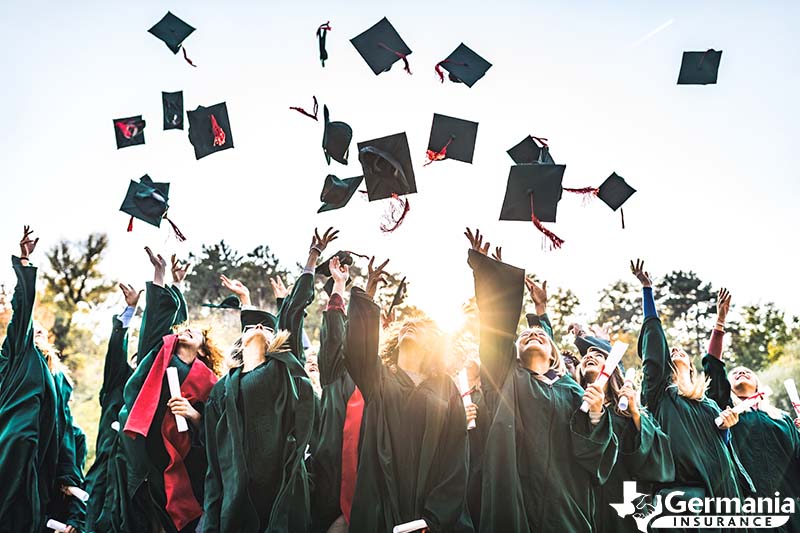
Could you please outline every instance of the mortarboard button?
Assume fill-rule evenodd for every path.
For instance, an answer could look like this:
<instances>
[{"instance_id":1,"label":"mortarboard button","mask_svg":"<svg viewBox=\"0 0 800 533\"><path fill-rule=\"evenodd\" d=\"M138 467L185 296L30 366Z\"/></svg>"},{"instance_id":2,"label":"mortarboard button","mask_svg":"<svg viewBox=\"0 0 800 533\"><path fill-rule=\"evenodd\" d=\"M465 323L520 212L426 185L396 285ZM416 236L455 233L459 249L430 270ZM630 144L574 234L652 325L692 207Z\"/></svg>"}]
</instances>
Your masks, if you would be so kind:
<instances>
[{"instance_id":1,"label":"mortarboard button","mask_svg":"<svg viewBox=\"0 0 800 533\"><path fill-rule=\"evenodd\" d=\"M131 146L145 144L144 130L146 123L139 114L138 116L116 119L113 120L116 143L118 149Z\"/></svg>"},{"instance_id":2,"label":"mortarboard button","mask_svg":"<svg viewBox=\"0 0 800 533\"><path fill-rule=\"evenodd\" d=\"M166 44L169 49L176 55L182 47L182 43L189 35L195 31L195 28L186 23L168 11L165 16L148 31ZM184 59L191 65L195 66L187 56L185 48L183 50Z\"/></svg>"},{"instance_id":3,"label":"mortarboard button","mask_svg":"<svg viewBox=\"0 0 800 533\"><path fill-rule=\"evenodd\" d=\"M320 200L324 204L319 208L318 213L337 209L344 207L350 200L363 180L363 176L342 179L330 174L326 176L322 191L320 196Z\"/></svg>"},{"instance_id":4,"label":"mortarboard button","mask_svg":"<svg viewBox=\"0 0 800 533\"><path fill-rule=\"evenodd\" d=\"M558 237L542 225L543 222L556 222L557 206L562 194L562 181L566 165L535 165L528 164L512 166L509 174L506 192L499 220L530 221L545 235L553 247L558 248L563 244L563 240Z\"/></svg>"},{"instance_id":5,"label":"mortarboard button","mask_svg":"<svg viewBox=\"0 0 800 533\"><path fill-rule=\"evenodd\" d=\"M196 110L187 112L189 127L188 133L189 139L194 148L197 160L214 153L234 147L226 103L224 102L208 107L199 106Z\"/></svg>"},{"instance_id":6,"label":"mortarboard button","mask_svg":"<svg viewBox=\"0 0 800 533\"><path fill-rule=\"evenodd\" d=\"M385 16L377 23L351 40L351 42L376 75L389 70L396 61L402 60L407 73L411 74L410 68L407 58L412 52Z\"/></svg>"},{"instance_id":7,"label":"mortarboard button","mask_svg":"<svg viewBox=\"0 0 800 533\"><path fill-rule=\"evenodd\" d=\"M452 159L468 163L472 163L478 127L478 123L434 113L427 153L427 165L435 161L446 159Z\"/></svg>"},{"instance_id":8,"label":"mortarboard button","mask_svg":"<svg viewBox=\"0 0 800 533\"><path fill-rule=\"evenodd\" d=\"M550 154L546 138L542 138L529 135L519 143L507 151L508 154L517 165L524 164L556 164Z\"/></svg>"},{"instance_id":9,"label":"mortarboard button","mask_svg":"<svg viewBox=\"0 0 800 533\"><path fill-rule=\"evenodd\" d=\"M344 165L348 164L349 148L352 138L352 129L348 124L339 121L331 122L329 119L329 112L327 106L323 106L324 126L322 145L325 155L327 163L330 164L330 160L332 159Z\"/></svg>"},{"instance_id":10,"label":"mortarboard button","mask_svg":"<svg viewBox=\"0 0 800 533\"><path fill-rule=\"evenodd\" d=\"M163 122L163 130L179 129L183 131L183 115L184 111L183 102L183 95L182 91L169 93L167 92L162 92Z\"/></svg>"},{"instance_id":11,"label":"mortarboard button","mask_svg":"<svg viewBox=\"0 0 800 533\"><path fill-rule=\"evenodd\" d=\"M716 84L717 80L718 71L720 64L722 51L717 51L710 49L704 52L683 52L681 67L677 84L703 85L710 84Z\"/></svg>"},{"instance_id":12,"label":"mortarboard button","mask_svg":"<svg viewBox=\"0 0 800 533\"><path fill-rule=\"evenodd\" d=\"M471 88L477 81L483 77L492 65L472 50L462 43L446 58L435 65L435 70L441 81L444 82L444 76L442 68L448 71L450 81L457 83L463 83Z\"/></svg>"}]
</instances>

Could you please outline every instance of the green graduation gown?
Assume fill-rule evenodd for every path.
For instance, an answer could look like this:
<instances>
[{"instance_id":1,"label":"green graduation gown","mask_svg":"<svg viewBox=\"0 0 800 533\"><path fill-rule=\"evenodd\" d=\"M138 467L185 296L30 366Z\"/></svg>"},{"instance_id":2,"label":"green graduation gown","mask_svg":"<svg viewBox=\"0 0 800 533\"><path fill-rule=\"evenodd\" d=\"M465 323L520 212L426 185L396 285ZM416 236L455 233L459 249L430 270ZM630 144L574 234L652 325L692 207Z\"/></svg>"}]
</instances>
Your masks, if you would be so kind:
<instances>
[{"instance_id":1,"label":"green graduation gown","mask_svg":"<svg viewBox=\"0 0 800 533\"><path fill-rule=\"evenodd\" d=\"M751 477L757 496L773 497L776 492L780 492L781 497L800 497L800 435L791 417L785 414L777 421L761 410L750 410L740 414L738 423L730 429L736 452L742 464ZM724 362L708 353L703 360L704 371L711 382L708 392L709 397L715 401L721 409L732 406L731 389ZM783 531L800 532L800 511L793 514L788 523L779 530Z\"/></svg>"},{"instance_id":2,"label":"green graduation gown","mask_svg":"<svg viewBox=\"0 0 800 533\"><path fill-rule=\"evenodd\" d=\"M492 421L488 431L483 460L480 530L484 532L509 531L519 532L550 531L588 532L593 530L596 505L592 482L605 482L610 474L617 456L617 443L608 411L604 414L598 425L592 427L587 414L579 411L584 390L569 376L565 375L548 384L540 380L517 362L514 342L522 306L522 271L470 250L469 261L475 276L475 290L481 321L480 352L482 373L481 380L486 408Z\"/></svg>"},{"instance_id":3,"label":"green graduation gown","mask_svg":"<svg viewBox=\"0 0 800 533\"><path fill-rule=\"evenodd\" d=\"M206 477L204 529L205 533L306 532L311 528L310 483L304 455L314 433L316 402L312 386L298 357L288 351L267 354L265 362L247 373L236 367L216 384L208 401L205 416L208 468ZM301 334L304 309L313 298L313 276L304 273L296 283L291 295L282 304L279 319L280 328L290 331L290 345L302 344Z\"/></svg>"},{"instance_id":4,"label":"green graduation gown","mask_svg":"<svg viewBox=\"0 0 800 533\"><path fill-rule=\"evenodd\" d=\"M360 288L351 290L344 355L347 370L362 393L365 401L364 422L357 480L351 513L350 532L386 532L396 525L424 518L432 532L469 532L473 530L466 503L466 491L468 471L468 445L465 413L461 397L452 379L445 375L427 378L417 386L401 368L394 372L382 364L379 355L380 309Z\"/></svg>"},{"instance_id":5,"label":"green graduation gown","mask_svg":"<svg viewBox=\"0 0 800 533\"><path fill-rule=\"evenodd\" d=\"M752 485L746 472L739 462L734 450L726 444L726 434L715 426L714 420L720 413L719 406L706 396L699 401L691 400L679 395L677 388L672 385L672 376L670 351L660 320L655 316L645 317L638 343L638 352L643 361L644 380L642 384L642 401L670 438L675 467L675 486L697 487L705 490L705 495L711 497L738 497L746 495Z\"/></svg>"},{"instance_id":6,"label":"green graduation gown","mask_svg":"<svg viewBox=\"0 0 800 533\"><path fill-rule=\"evenodd\" d=\"M0 354L0 459L0 532L44 532L45 516L58 466L59 446L57 439L57 396L55 383L45 359L34 346L32 320L37 269L31 266L23 266L15 256L12 261L17 280L12 302L13 313Z\"/></svg>"},{"instance_id":7,"label":"green graduation gown","mask_svg":"<svg viewBox=\"0 0 800 533\"><path fill-rule=\"evenodd\" d=\"M86 475L86 489L90 496L87 510L86 529L89 533L95 531L102 532L111 531L112 516L117 512L118 505L114 497L114 489L117 477L115 470L116 464L113 458L118 447L119 432L112 427L118 420L119 411L124 404L123 389L132 372L127 360L128 330L115 315L112 320L112 331L108 343L104 367L103 383L99 395L101 413L96 442L95 460Z\"/></svg>"},{"instance_id":8,"label":"green graduation gown","mask_svg":"<svg viewBox=\"0 0 800 533\"><path fill-rule=\"evenodd\" d=\"M120 432L120 450L124 453L126 470L124 478L120 475L117 480L122 498L127 494L127 500L132 503L128 512L117 512L122 522L112 526L116 531L157 531L161 527L168 533L177 531L166 509L167 496L164 481L164 472L170 460L163 442L161 427L164 416L171 416L166 405L170 396L166 375L162 379L162 387L157 409L146 438L139 437L134 439ZM130 412L162 346L164 336L169 335L173 326L186 321L187 317L186 303L180 291L175 286L161 287L148 282L146 286L146 305L139 337L138 365L123 389L124 404L119 413L120 431L124 429ZM197 429L189 422L191 449L183 462L189 477L194 497L202 507L206 456L204 448L204 431L203 424ZM176 366L181 384L187 378L191 368L176 355L172 353L168 366ZM191 405L203 415L206 402L199 401Z\"/></svg>"}]
</instances>

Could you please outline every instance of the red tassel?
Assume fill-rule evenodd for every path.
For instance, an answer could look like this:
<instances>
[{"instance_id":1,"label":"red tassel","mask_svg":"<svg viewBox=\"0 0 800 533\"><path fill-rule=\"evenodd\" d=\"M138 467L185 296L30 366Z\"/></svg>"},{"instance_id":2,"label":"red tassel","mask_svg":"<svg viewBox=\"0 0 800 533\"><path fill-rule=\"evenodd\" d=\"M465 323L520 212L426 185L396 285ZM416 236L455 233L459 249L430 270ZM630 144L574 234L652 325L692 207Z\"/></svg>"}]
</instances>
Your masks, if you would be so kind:
<instances>
[{"instance_id":1,"label":"red tassel","mask_svg":"<svg viewBox=\"0 0 800 533\"><path fill-rule=\"evenodd\" d=\"M183 56L186 62L191 65L191 66L196 68L196 65L188 58L187 53L185 47L182 46L181 48L183 53Z\"/></svg>"},{"instance_id":2,"label":"red tassel","mask_svg":"<svg viewBox=\"0 0 800 533\"><path fill-rule=\"evenodd\" d=\"M407 55L394 50L383 43L379 41L378 46L379 46L393 53L403 61L404 65L404 70L410 75L412 74L409 63L407 59Z\"/></svg>"},{"instance_id":3,"label":"red tassel","mask_svg":"<svg viewBox=\"0 0 800 533\"><path fill-rule=\"evenodd\" d=\"M541 138L536 136L530 135L531 138L536 141L542 145L542 147L549 147L547 138Z\"/></svg>"},{"instance_id":4,"label":"red tassel","mask_svg":"<svg viewBox=\"0 0 800 533\"><path fill-rule=\"evenodd\" d=\"M446 60L441 61L435 65L435 73L439 76L441 83L444 83L444 73L442 69L442 65L447 63L462 66L468 66L466 63L456 62L450 60L444 59Z\"/></svg>"},{"instance_id":5,"label":"red tassel","mask_svg":"<svg viewBox=\"0 0 800 533\"><path fill-rule=\"evenodd\" d=\"M313 115L300 107L289 107L290 110L294 110L306 116L318 121L318 102L315 96L313 96Z\"/></svg>"},{"instance_id":6,"label":"red tassel","mask_svg":"<svg viewBox=\"0 0 800 533\"><path fill-rule=\"evenodd\" d=\"M400 198L397 194L393 193L391 198L392 204L389 208L389 212L383 217L380 228L382 232L387 233L393 232L401 225L410 209L410 204L408 200L404 198Z\"/></svg>"},{"instance_id":7,"label":"red tassel","mask_svg":"<svg viewBox=\"0 0 800 533\"><path fill-rule=\"evenodd\" d=\"M212 114L210 115L211 121L212 129L214 137L213 146L223 146L226 141L226 135L223 129L219 125L215 116Z\"/></svg>"},{"instance_id":8,"label":"red tassel","mask_svg":"<svg viewBox=\"0 0 800 533\"><path fill-rule=\"evenodd\" d=\"M560 249L565 241L546 228L536 216L534 210L534 204L533 193L530 194L531 202L531 219L534 225L543 235L545 239L543 248L550 250L555 249Z\"/></svg>"},{"instance_id":9,"label":"red tassel","mask_svg":"<svg viewBox=\"0 0 800 533\"><path fill-rule=\"evenodd\" d=\"M322 35L322 31L332 31L332 27L330 25L330 21L327 21L327 22L319 26L316 32L316 37L321 37Z\"/></svg>"},{"instance_id":10,"label":"red tassel","mask_svg":"<svg viewBox=\"0 0 800 533\"><path fill-rule=\"evenodd\" d=\"M447 149L455 137L451 137L445 145L440 151L436 152L432 150L426 150L426 158L427 162L422 166L427 166L433 162L442 160L446 158Z\"/></svg>"},{"instance_id":11,"label":"red tassel","mask_svg":"<svg viewBox=\"0 0 800 533\"><path fill-rule=\"evenodd\" d=\"M173 221L172 221L165 215L163 218L169 223L173 230L179 242L184 242L186 239L185 235L178 228Z\"/></svg>"},{"instance_id":12,"label":"red tassel","mask_svg":"<svg viewBox=\"0 0 800 533\"><path fill-rule=\"evenodd\" d=\"M581 188L562 188L563 191L577 194L582 195L582 202L584 206L599 194L599 189L594 187L585 187Z\"/></svg>"},{"instance_id":13,"label":"red tassel","mask_svg":"<svg viewBox=\"0 0 800 533\"><path fill-rule=\"evenodd\" d=\"M131 215L127 229L127 232L132 232L133 230L134 217L132 216Z\"/></svg>"},{"instance_id":14,"label":"red tassel","mask_svg":"<svg viewBox=\"0 0 800 533\"><path fill-rule=\"evenodd\" d=\"M144 128L144 121L136 122L138 121L131 121L127 122L123 121L118 121L114 123L120 131L122 135L125 139L130 139L140 134L142 129Z\"/></svg>"},{"instance_id":15,"label":"red tassel","mask_svg":"<svg viewBox=\"0 0 800 533\"><path fill-rule=\"evenodd\" d=\"M625 225L624 212L622 208L620 208L621 220L622 227L623 231L625 229Z\"/></svg>"}]
</instances>

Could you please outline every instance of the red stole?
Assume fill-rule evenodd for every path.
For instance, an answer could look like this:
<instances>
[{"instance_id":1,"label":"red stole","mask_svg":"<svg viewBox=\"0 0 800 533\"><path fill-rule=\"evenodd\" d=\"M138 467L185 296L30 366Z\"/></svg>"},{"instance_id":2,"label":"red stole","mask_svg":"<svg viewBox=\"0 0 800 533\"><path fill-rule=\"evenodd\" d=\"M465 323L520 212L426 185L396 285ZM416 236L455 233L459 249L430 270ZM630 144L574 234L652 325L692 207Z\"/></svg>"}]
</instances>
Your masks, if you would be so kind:
<instances>
[{"instance_id":1,"label":"red stole","mask_svg":"<svg viewBox=\"0 0 800 533\"><path fill-rule=\"evenodd\" d=\"M350 523L350 518L357 477L358 461L358 448L362 418L364 409L364 399L357 386L349 399L346 408L346 414L343 427L342 454L341 464L342 470L340 492L340 506L343 514L348 524Z\"/></svg>"},{"instance_id":2,"label":"red stole","mask_svg":"<svg viewBox=\"0 0 800 533\"><path fill-rule=\"evenodd\" d=\"M184 459L191 449L191 438L189 432L178 432L175 417L171 412L166 412L161 425L161 433L165 449L169 457L169 462L164 472L164 482L167 502L166 510L178 530L182 529L192 521L202 515L202 506L194 496L189 476L184 464ZM177 335L168 335L163 338L163 346L156 356L131 410L124 429L125 434L134 439L139 435L146 437L155 415L160 397L167 366L177 344ZM189 372L180 387L181 394L192 403L205 402L217 380L216 376L201 360L195 359Z\"/></svg>"}]
</instances>

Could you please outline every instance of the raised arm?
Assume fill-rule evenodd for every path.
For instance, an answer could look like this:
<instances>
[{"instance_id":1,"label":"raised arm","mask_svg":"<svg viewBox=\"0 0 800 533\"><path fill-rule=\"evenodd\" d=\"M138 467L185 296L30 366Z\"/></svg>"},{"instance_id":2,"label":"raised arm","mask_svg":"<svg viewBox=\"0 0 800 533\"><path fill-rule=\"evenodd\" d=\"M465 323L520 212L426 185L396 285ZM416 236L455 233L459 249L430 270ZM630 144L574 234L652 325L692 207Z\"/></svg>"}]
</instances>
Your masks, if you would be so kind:
<instances>
[{"instance_id":1,"label":"raised arm","mask_svg":"<svg viewBox=\"0 0 800 533\"><path fill-rule=\"evenodd\" d=\"M351 290L351 295L348 310L348 320L345 338L344 360L346 369L364 396L368 400L379 392L380 384L382 363L379 356L379 340L381 325L381 309L365 291L356 287ZM372 275L380 275L377 270Z\"/></svg>"},{"instance_id":2,"label":"raised arm","mask_svg":"<svg viewBox=\"0 0 800 533\"><path fill-rule=\"evenodd\" d=\"M549 317L547 313L547 282L545 281L540 285L536 284L532 279L525 277L525 285L535 306L535 314L526 314L527 323L529 327L541 327L548 335L551 339L555 340L552 325Z\"/></svg>"},{"instance_id":3,"label":"raised arm","mask_svg":"<svg viewBox=\"0 0 800 533\"><path fill-rule=\"evenodd\" d=\"M642 385L642 395L645 405L652 411L656 410L664 392L671 381L670 368L670 351L663 328L656 310L651 279L649 273L644 270L644 262L638 259L635 263L631 260L631 271L642 284L643 290L643 303L644 319L638 342L638 352L643 361L643 369L644 379Z\"/></svg>"},{"instance_id":4,"label":"raised arm","mask_svg":"<svg viewBox=\"0 0 800 533\"><path fill-rule=\"evenodd\" d=\"M122 390L131 373L131 369L127 361L128 341L128 327L134 315L142 291L138 291L130 285L121 284L119 286L123 293L126 303L126 308L122 313L112 318L112 331L108 343L104 366L104 374L102 387L100 393L100 399L101 411L107 407L110 399L117 396L114 392Z\"/></svg>"},{"instance_id":5,"label":"raised arm","mask_svg":"<svg viewBox=\"0 0 800 533\"><path fill-rule=\"evenodd\" d=\"M731 397L731 386L727 376L725 364L722 358L723 341L725 332L724 327L731 301L731 293L723 287L718 293L717 308L717 320L709 341L708 350L702 361L704 371L710 383L707 393L708 397L715 401L722 410L733 405Z\"/></svg>"},{"instance_id":6,"label":"raised arm","mask_svg":"<svg viewBox=\"0 0 800 533\"><path fill-rule=\"evenodd\" d=\"M145 291L146 305L140 331L137 358L138 363L159 344L163 337L171 333L172 326L181 322L180 311L182 307L180 293L166 287L164 283L164 277L166 270L166 262L160 254L155 254L146 246L146 251L154 268L153 282L147 282Z\"/></svg>"},{"instance_id":7,"label":"raised arm","mask_svg":"<svg viewBox=\"0 0 800 533\"><path fill-rule=\"evenodd\" d=\"M338 257L332 257L330 265L331 276L334 281L333 290L326 309L323 314L320 337L320 347L318 355L318 362L321 386L325 387L335 381L346 371L344 364L344 339L346 331L346 323L344 295L347 280L349 276L349 266L340 264Z\"/></svg>"},{"instance_id":8,"label":"raised arm","mask_svg":"<svg viewBox=\"0 0 800 533\"><path fill-rule=\"evenodd\" d=\"M468 255L468 263L473 269L476 299L480 318L480 336L479 351L483 375L488 379L481 381L484 387L500 388L516 358L514 342L516 337L516 330L522 308L524 271L485 256L489 243L483 243L483 237L477 229L473 234L468 228L466 233L471 245Z\"/></svg>"},{"instance_id":9,"label":"raised arm","mask_svg":"<svg viewBox=\"0 0 800 533\"><path fill-rule=\"evenodd\" d=\"M11 368L17 365L26 352L30 351L33 346L33 330L32 317L35 298L37 269L29 265L29 256L34 250L39 239L31 239L32 232L29 226L24 226L24 232L20 244L20 257L12 257L12 264L17 280L12 300L12 317L7 328L7 335L2 347L2 356L0 356L0 376L8 375Z\"/></svg>"}]
</instances>

